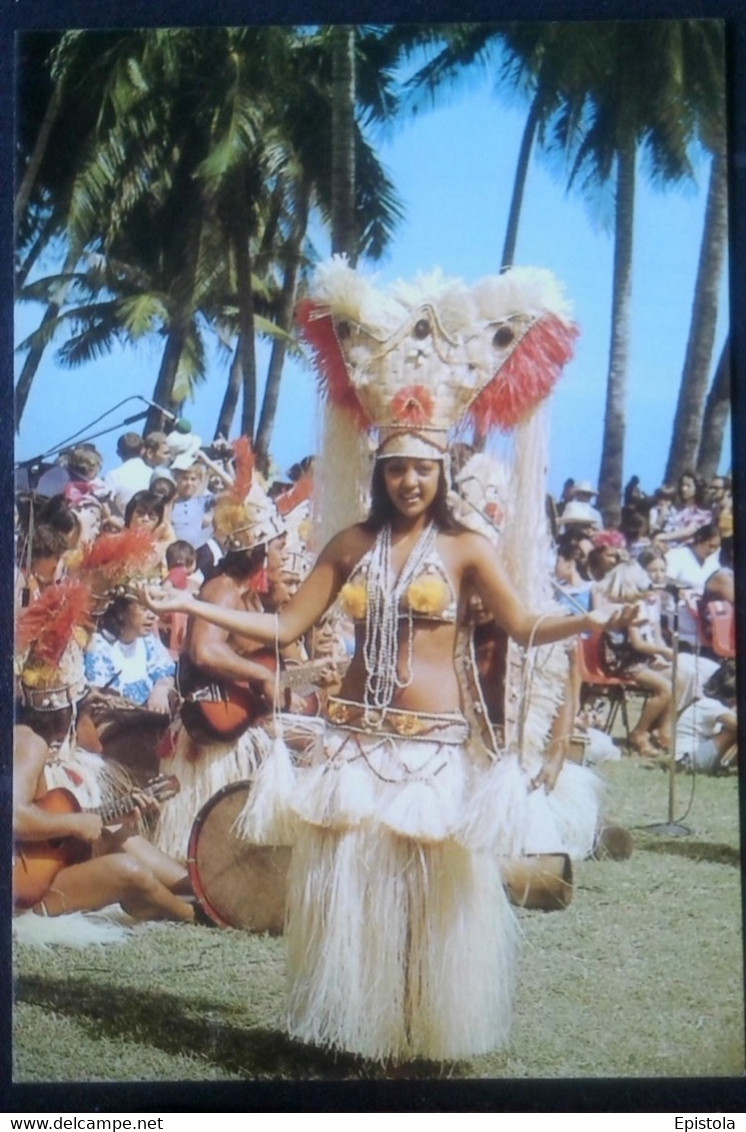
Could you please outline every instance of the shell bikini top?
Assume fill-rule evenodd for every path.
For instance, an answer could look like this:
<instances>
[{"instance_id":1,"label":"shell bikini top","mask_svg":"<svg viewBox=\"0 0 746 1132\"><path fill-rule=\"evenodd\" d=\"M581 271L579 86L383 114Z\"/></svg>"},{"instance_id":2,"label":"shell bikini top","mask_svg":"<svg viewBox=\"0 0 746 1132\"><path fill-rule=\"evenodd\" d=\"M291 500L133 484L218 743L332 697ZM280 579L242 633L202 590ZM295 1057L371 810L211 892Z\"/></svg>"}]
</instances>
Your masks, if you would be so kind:
<instances>
[{"instance_id":1,"label":"shell bikini top","mask_svg":"<svg viewBox=\"0 0 746 1132\"><path fill-rule=\"evenodd\" d=\"M441 557L435 547L422 563L422 569L408 587L404 596L408 606L400 605L399 618L405 618L411 613L415 618L447 623L456 623L458 616L458 597ZM368 596L367 591L369 566L373 547L361 557L351 572L346 583L340 591L340 600L345 611L355 622L366 621Z\"/></svg>"}]
</instances>

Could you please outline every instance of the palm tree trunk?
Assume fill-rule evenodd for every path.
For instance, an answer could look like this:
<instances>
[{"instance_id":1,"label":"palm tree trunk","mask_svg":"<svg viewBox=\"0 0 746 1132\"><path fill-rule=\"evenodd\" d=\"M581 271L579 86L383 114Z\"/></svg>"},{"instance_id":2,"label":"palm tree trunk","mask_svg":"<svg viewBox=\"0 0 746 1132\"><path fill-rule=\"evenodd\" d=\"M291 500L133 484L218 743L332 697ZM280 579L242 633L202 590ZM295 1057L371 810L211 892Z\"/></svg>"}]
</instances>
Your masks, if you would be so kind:
<instances>
[{"instance_id":1,"label":"palm tree trunk","mask_svg":"<svg viewBox=\"0 0 746 1132\"><path fill-rule=\"evenodd\" d=\"M180 324L173 324L168 333L159 371L152 397L153 402L170 413L178 413L178 405L173 399L172 394L186 337L186 330ZM159 410L151 407L146 418L144 432L146 434L153 431L162 430L164 425L164 416Z\"/></svg>"},{"instance_id":2,"label":"palm tree trunk","mask_svg":"<svg viewBox=\"0 0 746 1132\"><path fill-rule=\"evenodd\" d=\"M239 336L231 363L228 382L219 415L214 435L216 439L220 437L228 439L234 418L242 383L241 358L241 342Z\"/></svg>"},{"instance_id":3,"label":"palm tree trunk","mask_svg":"<svg viewBox=\"0 0 746 1132\"><path fill-rule=\"evenodd\" d=\"M241 434L249 437L253 442L256 410L256 363L254 343L254 300L252 282L252 262L250 244L249 202L242 176L237 197L233 233L239 313L239 335L237 349L242 377L243 399L241 422Z\"/></svg>"},{"instance_id":4,"label":"palm tree trunk","mask_svg":"<svg viewBox=\"0 0 746 1132\"><path fill-rule=\"evenodd\" d=\"M628 141L619 148L616 195L615 236L611 339L602 453L599 475L599 490L598 505L607 526L618 525L620 516L626 419L626 404L632 269L635 185L636 143L631 136Z\"/></svg>"},{"instance_id":5,"label":"palm tree trunk","mask_svg":"<svg viewBox=\"0 0 746 1132\"><path fill-rule=\"evenodd\" d=\"M723 148L713 154L703 233L688 342L665 477L667 483L675 483L683 471L694 466L701 448L701 434L717 321L719 286L724 263L727 239L727 171L725 153Z\"/></svg>"},{"instance_id":6,"label":"palm tree trunk","mask_svg":"<svg viewBox=\"0 0 746 1132\"><path fill-rule=\"evenodd\" d=\"M297 207L293 236L287 251L288 260L284 275L278 320L279 329L290 330L296 298L302 245L305 239L308 224L311 196L311 185L307 180L302 187ZM278 338L273 341L264 396L257 433L255 449L260 465L267 462L272 431L278 403L280 385L287 348L287 341L283 338Z\"/></svg>"},{"instance_id":7,"label":"palm tree trunk","mask_svg":"<svg viewBox=\"0 0 746 1132\"><path fill-rule=\"evenodd\" d=\"M62 103L62 82L56 82L45 111L34 146L17 193L14 205L14 225L17 226L27 206L36 177L44 157L51 133L58 118Z\"/></svg>"},{"instance_id":8,"label":"palm tree trunk","mask_svg":"<svg viewBox=\"0 0 746 1132\"><path fill-rule=\"evenodd\" d=\"M697 474L707 480L712 479L717 473L721 456L726 424L730 413L731 401L730 340L728 336L724 344L705 406L702 432L696 468Z\"/></svg>"},{"instance_id":9,"label":"palm tree trunk","mask_svg":"<svg viewBox=\"0 0 746 1132\"><path fill-rule=\"evenodd\" d=\"M513 265L521 209L524 195L530 156L540 117L541 97L537 89L532 100L524 127L517 163L501 262L502 269Z\"/></svg>"},{"instance_id":10,"label":"palm tree trunk","mask_svg":"<svg viewBox=\"0 0 746 1132\"><path fill-rule=\"evenodd\" d=\"M355 31L353 27L341 25L332 29L332 243L332 254L346 254L352 266L356 263L358 248L358 237L355 214L355 115L356 93L355 70Z\"/></svg>"}]
</instances>

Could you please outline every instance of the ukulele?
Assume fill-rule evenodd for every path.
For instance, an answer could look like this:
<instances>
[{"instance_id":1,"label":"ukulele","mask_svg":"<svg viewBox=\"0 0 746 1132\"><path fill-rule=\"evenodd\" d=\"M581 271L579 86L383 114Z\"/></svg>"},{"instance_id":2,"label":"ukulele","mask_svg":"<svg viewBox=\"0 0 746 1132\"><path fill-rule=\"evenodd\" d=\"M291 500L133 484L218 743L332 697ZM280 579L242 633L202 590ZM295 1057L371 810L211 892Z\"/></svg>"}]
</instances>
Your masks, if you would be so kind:
<instances>
[{"instance_id":1,"label":"ukulele","mask_svg":"<svg viewBox=\"0 0 746 1132\"><path fill-rule=\"evenodd\" d=\"M38 841L22 842L15 847L13 861L13 906L21 910L31 908L44 898L60 869L89 860L92 850L91 844L73 836ZM62 815L81 812L82 808L70 790L56 786L34 803L46 813ZM138 804L132 793L108 804L85 811L100 815L105 826L134 811ZM161 775L136 792L159 801L164 801L179 792L180 785L177 777Z\"/></svg>"},{"instance_id":2,"label":"ukulele","mask_svg":"<svg viewBox=\"0 0 746 1132\"><path fill-rule=\"evenodd\" d=\"M251 682L209 681L189 662L182 667L183 657L180 663L180 680L184 697L181 712L182 721L192 737L198 742L215 741L234 742L259 717L268 713L267 701L252 687ZM289 710L289 694L294 689L304 689L319 682L320 673L331 665L341 671L348 666L349 661L334 661L327 657L281 669L279 676L279 686L286 694L284 710ZM263 649L251 654L249 659L265 666L271 675L277 668L274 649Z\"/></svg>"}]
</instances>

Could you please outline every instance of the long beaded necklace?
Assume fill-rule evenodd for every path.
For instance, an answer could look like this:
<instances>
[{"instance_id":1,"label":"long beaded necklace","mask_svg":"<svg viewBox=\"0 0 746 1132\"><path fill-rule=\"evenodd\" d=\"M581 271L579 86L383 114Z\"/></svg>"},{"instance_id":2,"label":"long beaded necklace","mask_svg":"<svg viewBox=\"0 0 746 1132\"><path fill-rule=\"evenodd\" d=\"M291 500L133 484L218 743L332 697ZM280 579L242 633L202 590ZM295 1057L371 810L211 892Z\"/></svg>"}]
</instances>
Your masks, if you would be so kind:
<instances>
[{"instance_id":1,"label":"long beaded necklace","mask_svg":"<svg viewBox=\"0 0 746 1132\"><path fill-rule=\"evenodd\" d=\"M406 609L407 643L406 667L400 679L398 671L398 630L402 600L410 584L418 575L435 545L436 527L431 521L417 540L398 577L394 581L391 560L391 527L387 524L380 530L370 554L367 582L367 603L364 657L366 666L365 709L382 709L389 706L397 689L409 687L413 679L413 613L408 601L403 602Z\"/></svg>"}]
</instances>

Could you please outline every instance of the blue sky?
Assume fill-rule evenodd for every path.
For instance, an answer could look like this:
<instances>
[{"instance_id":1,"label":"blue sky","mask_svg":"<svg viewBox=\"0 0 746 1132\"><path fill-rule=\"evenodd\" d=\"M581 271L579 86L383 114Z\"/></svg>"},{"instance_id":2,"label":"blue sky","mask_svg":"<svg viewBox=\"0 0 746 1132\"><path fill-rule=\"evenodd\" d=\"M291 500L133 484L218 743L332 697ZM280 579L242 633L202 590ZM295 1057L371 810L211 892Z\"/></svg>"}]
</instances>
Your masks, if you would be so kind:
<instances>
[{"instance_id":1,"label":"blue sky","mask_svg":"<svg viewBox=\"0 0 746 1132\"><path fill-rule=\"evenodd\" d=\"M381 156L405 205L406 215L383 262L367 267L383 284L438 267L471 283L498 270L524 113L492 96L487 79L433 111L403 122L392 136L377 141ZM650 492L662 481L685 352L703 221L709 164L703 159L696 184L663 193L650 189L640 175L636 214L631 336L624 478L637 474ZM577 350L552 400L549 488L557 493L566 477L596 479L600 461L610 327L613 244L611 232L599 229L579 195L567 196L563 184L536 159L531 164L515 262L549 267L564 283L582 331ZM69 372L56 365L50 349L36 377L17 442L18 460L50 450L123 398L136 394L151 397L160 361L161 340L156 338ZM297 362L287 366L271 451L284 469L316 447L316 397L312 373ZM183 413L206 440L212 436L227 377L227 360L214 356L208 379ZM727 276L724 272L714 366L727 331ZM38 323L40 309L28 306L17 312L18 339ZM110 467L115 462L114 445L122 427L97 442ZM133 401L95 428L117 423L139 406ZM266 370L268 350L262 345L257 353L260 375ZM727 444L720 467L729 468L730 450ZM329 251L322 237L316 240L320 253Z\"/></svg>"}]
</instances>

